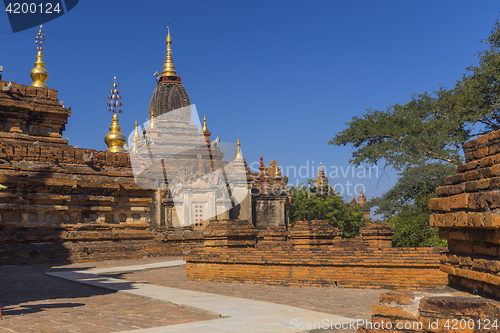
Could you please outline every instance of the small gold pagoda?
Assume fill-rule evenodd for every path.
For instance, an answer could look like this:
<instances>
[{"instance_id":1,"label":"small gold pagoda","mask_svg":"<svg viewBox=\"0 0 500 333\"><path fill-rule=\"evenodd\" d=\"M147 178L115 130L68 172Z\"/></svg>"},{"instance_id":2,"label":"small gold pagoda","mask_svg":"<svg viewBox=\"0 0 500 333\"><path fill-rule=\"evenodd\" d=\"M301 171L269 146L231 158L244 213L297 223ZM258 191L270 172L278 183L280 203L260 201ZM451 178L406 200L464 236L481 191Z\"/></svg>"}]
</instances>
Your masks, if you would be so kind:
<instances>
[{"instance_id":1,"label":"small gold pagoda","mask_svg":"<svg viewBox=\"0 0 500 333\"><path fill-rule=\"evenodd\" d=\"M36 49L38 50L36 63L34 63L35 67L31 70L30 75L33 81L32 86L36 87L49 88L45 82L49 76L48 71L44 68L45 64L43 61L43 57L42 52L44 51L45 41L44 33L42 30L42 26L41 24L34 42L38 45Z\"/></svg>"},{"instance_id":2,"label":"small gold pagoda","mask_svg":"<svg viewBox=\"0 0 500 333\"><path fill-rule=\"evenodd\" d=\"M139 141L141 137L139 132L137 118L135 121L135 127L131 141L132 144L129 150L129 152L136 152L138 148L137 146L137 142Z\"/></svg>"},{"instance_id":3,"label":"small gold pagoda","mask_svg":"<svg viewBox=\"0 0 500 333\"><path fill-rule=\"evenodd\" d=\"M116 77L114 77L114 83L111 84L112 87L110 96L108 96L108 111L113 112L112 123L110 127L109 126L110 131L105 137L105 142L108 147L107 152L126 152L124 146L126 143L126 136L120 132L121 128L119 125L119 121L117 113L122 113L121 106L122 108L123 102L118 101L121 99L120 91L118 88L119 84L116 83Z\"/></svg>"},{"instance_id":4,"label":"small gold pagoda","mask_svg":"<svg viewBox=\"0 0 500 333\"><path fill-rule=\"evenodd\" d=\"M207 125L207 121L206 114L205 114L203 119L203 123L202 132L206 142L209 147L211 142L210 136L211 138L211 133L208 129Z\"/></svg>"},{"instance_id":5,"label":"small gold pagoda","mask_svg":"<svg viewBox=\"0 0 500 333\"><path fill-rule=\"evenodd\" d=\"M240 146L241 146L241 143L239 137L239 132L238 134L238 139L236 145L237 146L236 149L235 155L233 159L234 160L239 159L243 159L243 157Z\"/></svg>"}]
</instances>

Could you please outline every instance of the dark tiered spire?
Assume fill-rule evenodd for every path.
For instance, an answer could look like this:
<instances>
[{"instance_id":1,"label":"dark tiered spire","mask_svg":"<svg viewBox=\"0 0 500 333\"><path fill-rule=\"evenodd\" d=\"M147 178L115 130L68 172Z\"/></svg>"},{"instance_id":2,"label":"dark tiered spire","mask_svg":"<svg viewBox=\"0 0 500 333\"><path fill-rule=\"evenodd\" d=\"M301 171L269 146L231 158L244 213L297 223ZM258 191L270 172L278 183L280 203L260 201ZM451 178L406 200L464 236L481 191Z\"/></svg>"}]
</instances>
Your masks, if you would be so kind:
<instances>
[{"instance_id":1,"label":"dark tiered spire","mask_svg":"<svg viewBox=\"0 0 500 333\"><path fill-rule=\"evenodd\" d=\"M322 169L322 165L320 162L320 167L315 181L315 185L317 188L321 188L323 186L328 184L328 179L324 172L323 167Z\"/></svg>"}]
</instances>

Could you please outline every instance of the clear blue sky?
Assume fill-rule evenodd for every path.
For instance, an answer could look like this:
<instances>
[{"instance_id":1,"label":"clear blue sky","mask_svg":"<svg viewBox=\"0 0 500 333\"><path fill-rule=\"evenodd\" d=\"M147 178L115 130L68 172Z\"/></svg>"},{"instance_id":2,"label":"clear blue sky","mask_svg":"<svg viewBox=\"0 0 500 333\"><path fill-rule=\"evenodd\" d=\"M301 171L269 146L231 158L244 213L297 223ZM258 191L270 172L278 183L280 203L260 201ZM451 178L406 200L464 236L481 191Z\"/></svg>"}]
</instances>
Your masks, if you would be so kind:
<instances>
[{"instance_id":1,"label":"clear blue sky","mask_svg":"<svg viewBox=\"0 0 500 333\"><path fill-rule=\"evenodd\" d=\"M360 116L367 108L384 109L391 103L405 103L416 93L436 90L441 83L451 88L469 65L477 63L476 52L483 49L480 39L487 38L499 14L500 4L497 0L467 1L333 1L154 1L82 0L71 12L44 25L47 42L43 58L50 75L47 83L72 110L64 136L72 146L105 150L104 137L112 120L105 104L114 75L120 84L124 103L124 112L120 117L122 132L127 135L132 131L135 117L144 122L155 83L153 73L161 70L166 50L167 18L170 18L174 62L192 101L201 112L206 111L212 138L219 136L222 141L235 142L240 129L243 154L251 166L262 155L266 164L277 155L278 163L286 168L301 168L303 177L290 175L291 185L315 177L320 161L326 166L331 185L339 184L344 187L344 197L348 196L347 183L364 185L367 198L380 195L396 182L396 174L391 172L380 180L373 174L371 178L362 178L348 170L351 148L331 146L326 143L354 116ZM29 85L31 81L29 73L36 58L34 39L37 28L12 34L6 13L0 13L0 65L4 66L3 79ZM338 178L330 177L337 166Z\"/></svg>"}]
</instances>

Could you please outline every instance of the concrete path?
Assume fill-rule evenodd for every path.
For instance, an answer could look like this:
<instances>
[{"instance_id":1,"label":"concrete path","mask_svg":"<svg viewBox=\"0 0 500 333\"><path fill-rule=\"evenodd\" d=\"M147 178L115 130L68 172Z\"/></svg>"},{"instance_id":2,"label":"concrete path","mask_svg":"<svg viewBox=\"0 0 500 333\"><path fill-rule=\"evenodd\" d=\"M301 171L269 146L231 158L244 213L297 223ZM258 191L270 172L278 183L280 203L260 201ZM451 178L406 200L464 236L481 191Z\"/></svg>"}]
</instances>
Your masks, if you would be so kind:
<instances>
[{"instance_id":1,"label":"concrete path","mask_svg":"<svg viewBox=\"0 0 500 333\"><path fill-rule=\"evenodd\" d=\"M169 332L182 333L195 332L199 333L220 332L238 332L242 333L271 332L303 332L316 323L317 327L326 323L332 327L337 323L355 321L354 319L283 305L260 301L193 291L132 282L99 275L106 274L161 268L186 264L181 260L141 265L95 269L57 272L46 273L49 275L85 284L117 291L129 295L172 303L183 307L200 309L212 313L218 314L221 318L212 320L130 331L126 332L141 332L150 333Z\"/></svg>"}]
</instances>

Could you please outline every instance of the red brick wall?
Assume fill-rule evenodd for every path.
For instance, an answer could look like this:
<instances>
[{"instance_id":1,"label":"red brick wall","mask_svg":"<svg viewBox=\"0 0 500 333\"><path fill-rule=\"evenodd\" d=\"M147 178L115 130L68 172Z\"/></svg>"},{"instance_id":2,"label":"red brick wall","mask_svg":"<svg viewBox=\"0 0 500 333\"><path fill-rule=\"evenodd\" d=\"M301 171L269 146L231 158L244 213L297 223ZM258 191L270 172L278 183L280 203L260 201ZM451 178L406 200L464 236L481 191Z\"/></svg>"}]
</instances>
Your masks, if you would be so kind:
<instances>
[{"instance_id":1,"label":"red brick wall","mask_svg":"<svg viewBox=\"0 0 500 333\"><path fill-rule=\"evenodd\" d=\"M446 285L446 275L438 269L439 249L433 248L367 248L356 250L336 247L312 248L220 248L215 247L193 252L185 257L187 264L187 277L191 280L259 283L285 285L334 286L349 288L386 288L395 289L433 287Z\"/></svg>"}]
</instances>

